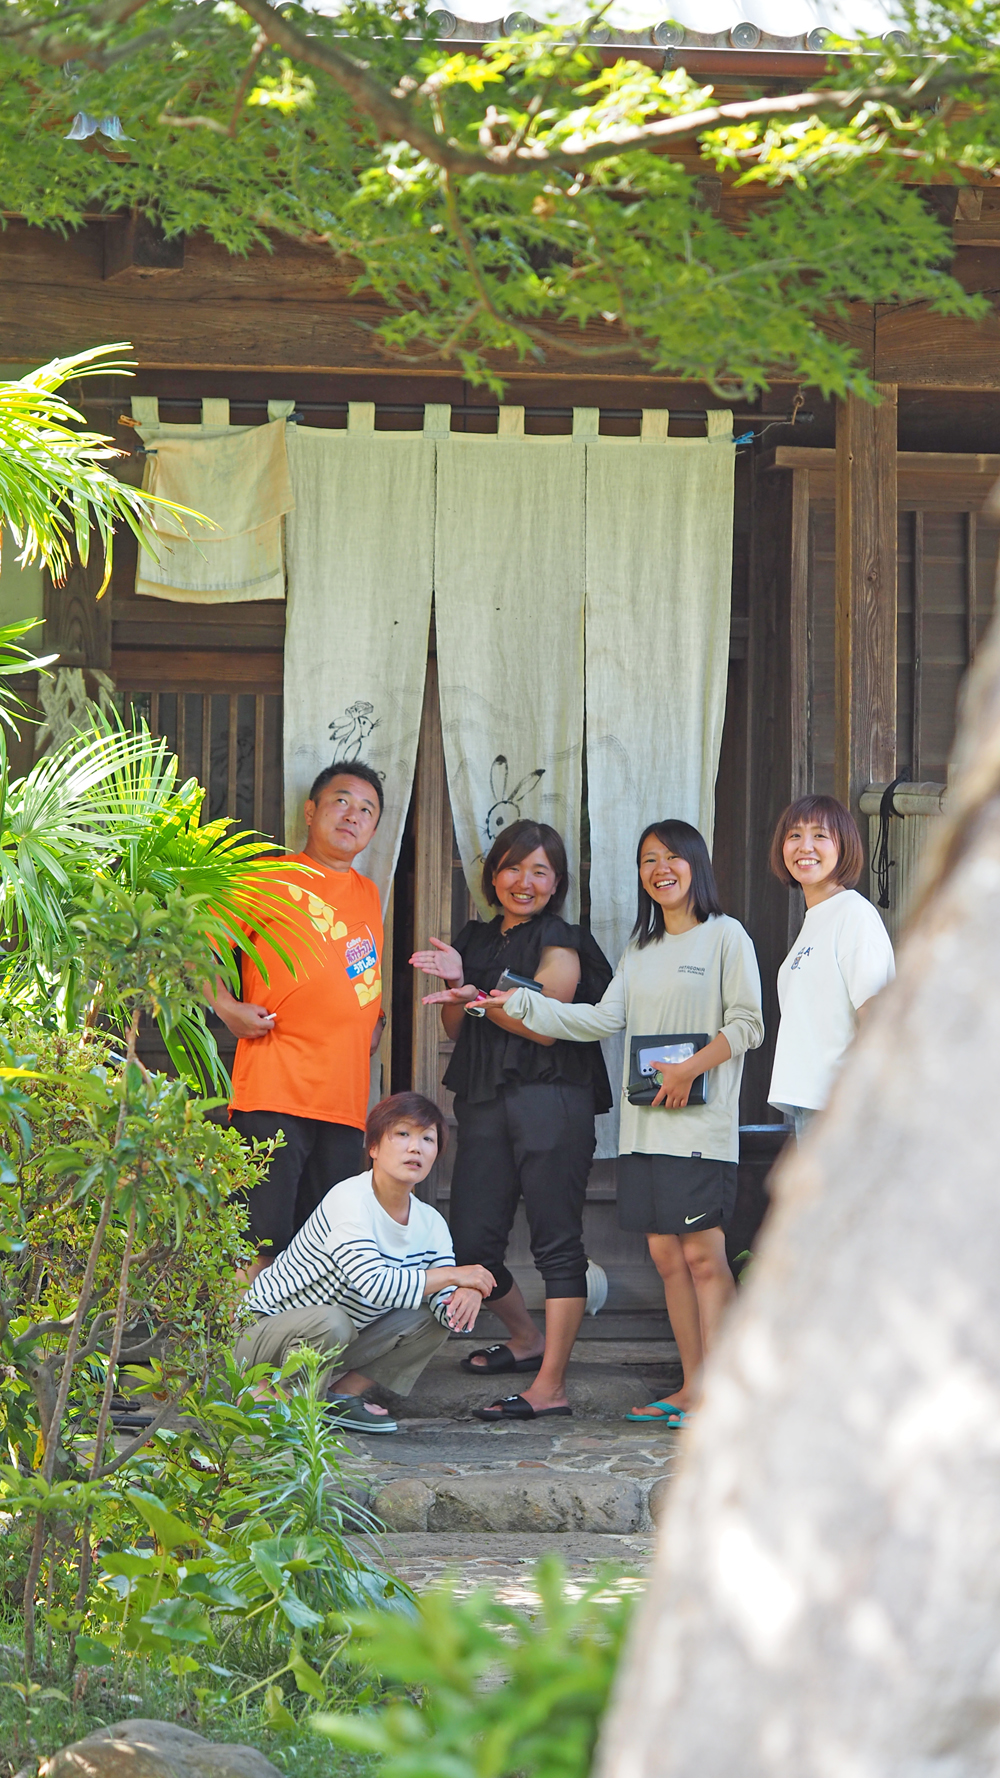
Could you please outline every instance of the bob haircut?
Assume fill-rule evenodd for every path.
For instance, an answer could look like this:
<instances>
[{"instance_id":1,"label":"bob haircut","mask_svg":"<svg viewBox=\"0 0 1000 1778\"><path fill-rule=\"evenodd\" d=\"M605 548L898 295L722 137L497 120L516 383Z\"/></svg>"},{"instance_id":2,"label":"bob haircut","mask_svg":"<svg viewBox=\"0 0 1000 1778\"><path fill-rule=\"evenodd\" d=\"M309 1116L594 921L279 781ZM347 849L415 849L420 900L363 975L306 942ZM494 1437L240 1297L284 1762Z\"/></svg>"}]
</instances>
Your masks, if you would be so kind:
<instances>
[{"instance_id":1,"label":"bob haircut","mask_svg":"<svg viewBox=\"0 0 1000 1778\"><path fill-rule=\"evenodd\" d=\"M668 819L647 825L640 838L636 854L637 871L647 839L654 836L689 864L692 875L690 898L691 909L699 923L723 913L710 856L703 836L697 829L683 820ZM636 921L631 934L639 949L663 937L666 929L662 909L646 892L640 876L638 884L638 903Z\"/></svg>"},{"instance_id":2,"label":"bob haircut","mask_svg":"<svg viewBox=\"0 0 1000 1778\"><path fill-rule=\"evenodd\" d=\"M435 1128L437 1133L438 1155L442 1155L448 1143L448 1132L444 1117L437 1105L421 1094L411 1091L393 1094L379 1102L369 1111L365 1128L364 1146L367 1163L371 1166L372 1152L395 1125L403 1120L414 1123L421 1129Z\"/></svg>"},{"instance_id":3,"label":"bob haircut","mask_svg":"<svg viewBox=\"0 0 1000 1778\"><path fill-rule=\"evenodd\" d=\"M569 882L568 863L564 842L556 830L548 825L523 819L513 823L498 835L484 860L481 880L483 897L489 905L497 908L501 906L493 881L494 876L504 865L517 865L539 848L543 850L556 876L556 886L548 905L548 911L559 913L565 900Z\"/></svg>"},{"instance_id":4,"label":"bob haircut","mask_svg":"<svg viewBox=\"0 0 1000 1778\"><path fill-rule=\"evenodd\" d=\"M807 822L825 825L838 843L839 858L833 874L835 881L848 890L854 888L862 872L864 857L861 837L854 816L836 799L826 795L810 795L797 800L787 807L777 823L770 850L770 869L779 882L789 887L800 887L786 867L783 857L784 842L794 827Z\"/></svg>"}]
</instances>

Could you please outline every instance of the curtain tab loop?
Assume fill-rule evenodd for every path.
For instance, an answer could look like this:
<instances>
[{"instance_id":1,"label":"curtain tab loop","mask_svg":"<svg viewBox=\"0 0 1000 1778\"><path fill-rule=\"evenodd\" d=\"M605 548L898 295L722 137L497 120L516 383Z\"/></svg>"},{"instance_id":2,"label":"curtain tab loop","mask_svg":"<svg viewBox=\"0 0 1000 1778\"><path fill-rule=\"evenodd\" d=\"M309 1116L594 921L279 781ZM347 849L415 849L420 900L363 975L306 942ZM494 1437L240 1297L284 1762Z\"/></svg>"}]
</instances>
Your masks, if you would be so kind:
<instances>
[{"instance_id":1,"label":"curtain tab loop","mask_svg":"<svg viewBox=\"0 0 1000 1778\"><path fill-rule=\"evenodd\" d=\"M450 436L451 428L451 404L440 404L426 403L424 409L424 417L423 436L428 439L443 439Z\"/></svg>"},{"instance_id":2,"label":"curtain tab loop","mask_svg":"<svg viewBox=\"0 0 1000 1778\"><path fill-rule=\"evenodd\" d=\"M375 425L375 402L349 402L348 407L348 414L347 431L352 434L364 434L373 432Z\"/></svg>"},{"instance_id":3,"label":"curtain tab loop","mask_svg":"<svg viewBox=\"0 0 1000 1778\"><path fill-rule=\"evenodd\" d=\"M709 409L707 413L707 436L709 440L718 439L732 439L733 429L733 419L732 410L727 409L719 410L713 410Z\"/></svg>"},{"instance_id":4,"label":"curtain tab loop","mask_svg":"<svg viewBox=\"0 0 1000 1778\"><path fill-rule=\"evenodd\" d=\"M513 405L509 406L501 405L499 409L497 437L501 439L524 439L524 423L525 411L524 406Z\"/></svg>"},{"instance_id":5,"label":"curtain tab loop","mask_svg":"<svg viewBox=\"0 0 1000 1778\"><path fill-rule=\"evenodd\" d=\"M644 409L642 411L640 439L644 443L668 442L670 414L668 409Z\"/></svg>"},{"instance_id":6,"label":"curtain tab loop","mask_svg":"<svg viewBox=\"0 0 1000 1778\"><path fill-rule=\"evenodd\" d=\"M600 407L573 407L573 440L579 442L596 442L599 437Z\"/></svg>"},{"instance_id":7,"label":"curtain tab loop","mask_svg":"<svg viewBox=\"0 0 1000 1778\"><path fill-rule=\"evenodd\" d=\"M230 406L228 398L202 398L202 425L206 427L228 427L230 423Z\"/></svg>"},{"instance_id":8,"label":"curtain tab loop","mask_svg":"<svg viewBox=\"0 0 1000 1778\"><path fill-rule=\"evenodd\" d=\"M138 428L147 428L158 427L160 423L158 398L154 396L142 395L133 395L131 399L131 414Z\"/></svg>"}]
</instances>

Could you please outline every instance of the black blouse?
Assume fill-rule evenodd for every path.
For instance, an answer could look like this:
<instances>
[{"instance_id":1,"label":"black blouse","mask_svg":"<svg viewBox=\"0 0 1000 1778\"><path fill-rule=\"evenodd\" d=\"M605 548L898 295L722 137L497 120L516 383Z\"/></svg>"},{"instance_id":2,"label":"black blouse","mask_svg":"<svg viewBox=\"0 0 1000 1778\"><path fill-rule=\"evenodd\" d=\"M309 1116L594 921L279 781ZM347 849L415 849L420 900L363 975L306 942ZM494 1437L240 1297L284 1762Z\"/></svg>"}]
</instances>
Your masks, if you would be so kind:
<instances>
[{"instance_id":1,"label":"black blouse","mask_svg":"<svg viewBox=\"0 0 1000 1778\"><path fill-rule=\"evenodd\" d=\"M592 1085L597 1113L609 1111L613 1101L600 1043L559 1040L549 1047L506 1031L485 1017L476 1018L465 1015L443 1083L458 1097L476 1104L493 1100L504 1083L514 1081ZM465 981L487 992L496 986L505 967L516 974L534 978L544 949L557 946L578 952L582 975L573 1001L592 1004L600 1000L612 978L612 970L599 946L587 931L544 911L503 933L501 914L488 922L470 921L452 943L462 957Z\"/></svg>"}]
</instances>

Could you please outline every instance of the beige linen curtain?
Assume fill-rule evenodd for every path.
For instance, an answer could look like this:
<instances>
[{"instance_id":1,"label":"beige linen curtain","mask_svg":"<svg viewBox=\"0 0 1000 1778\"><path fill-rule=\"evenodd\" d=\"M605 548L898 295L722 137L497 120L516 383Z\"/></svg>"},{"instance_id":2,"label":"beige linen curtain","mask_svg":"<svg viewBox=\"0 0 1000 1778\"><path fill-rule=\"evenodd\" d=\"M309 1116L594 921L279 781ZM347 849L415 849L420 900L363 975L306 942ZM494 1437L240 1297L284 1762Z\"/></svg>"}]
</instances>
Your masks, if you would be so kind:
<instances>
[{"instance_id":1,"label":"beige linen curtain","mask_svg":"<svg viewBox=\"0 0 1000 1778\"><path fill-rule=\"evenodd\" d=\"M591 849L591 923L594 936L616 964L636 915L635 849L641 829L652 820L678 816L698 827L712 847L715 787L725 710L730 622L735 451L730 410L709 411L707 439L667 438L668 411L647 410L639 440L598 439L595 409L587 457L586 677L588 796ZM602 1155L617 1152L616 1114L599 1121ZM621 1048L617 1043L606 1056L613 1082L621 1079Z\"/></svg>"},{"instance_id":2,"label":"beige linen curtain","mask_svg":"<svg viewBox=\"0 0 1000 1778\"><path fill-rule=\"evenodd\" d=\"M386 808L374 839L356 865L377 883L386 907L412 786L424 688L433 579L435 434L447 421L448 409L426 408L423 432L375 432L373 403L351 403L346 432L304 427L291 429L288 442L295 507L287 522L288 603L284 665L284 749L287 845L297 850L304 841L303 803L314 776L336 758L363 759L382 774Z\"/></svg>"},{"instance_id":3,"label":"beige linen curtain","mask_svg":"<svg viewBox=\"0 0 1000 1778\"><path fill-rule=\"evenodd\" d=\"M566 917L576 918L583 737L585 543L585 465L583 449L575 438L525 438L522 407L501 408L498 435L446 434L438 444L435 600L441 716L450 797L459 848L469 888L484 913L480 882L483 857L503 828L522 817L551 823L565 839L573 876Z\"/></svg>"},{"instance_id":4,"label":"beige linen curtain","mask_svg":"<svg viewBox=\"0 0 1000 1778\"><path fill-rule=\"evenodd\" d=\"M143 488L211 519L209 526L153 508L150 520L158 538L158 559L140 546L136 583L138 595L194 604L284 599L283 519L293 502L286 450L286 417L294 405L290 402L268 403L269 425L230 427L228 400L204 401L201 425L161 424L156 397L137 397L132 400L133 417L148 454L144 464Z\"/></svg>"}]
</instances>

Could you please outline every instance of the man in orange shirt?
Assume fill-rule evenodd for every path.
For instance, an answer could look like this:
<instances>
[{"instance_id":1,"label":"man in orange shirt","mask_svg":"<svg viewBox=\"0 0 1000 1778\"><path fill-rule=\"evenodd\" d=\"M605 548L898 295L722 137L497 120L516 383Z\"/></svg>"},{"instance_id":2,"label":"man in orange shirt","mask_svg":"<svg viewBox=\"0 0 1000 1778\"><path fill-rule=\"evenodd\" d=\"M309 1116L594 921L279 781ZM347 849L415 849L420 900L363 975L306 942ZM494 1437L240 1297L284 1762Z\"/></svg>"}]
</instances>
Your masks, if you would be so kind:
<instances>
[{"instance_id":1,"label":"man in orange shirt","mask_svg":"<svg viewBox=\"0 0 1000 1778\"><path fill-rule=\"evenodd\" d=\"M289 860L311 868L279 888L284 903L281 936L298 969L294 976L262 936L256 941L268 971L268 983L244 953L241 1001L218 983L211 1004L237 1040L230 1122L248 1139L266 1140L283 1134L266 1176L252 1191L249 1202L250 1232L259 1254L251 1278L285 1248L331 1187L362 1172L364 1130L369 1099L370 1059L382 1035L381 964L383 937L379 894L375 884L352 869L354 860L374 835L384 805L381 780L373 769L359 761L334 763L316 778L304 807L308 835L304 851Z\"/></svg>"}]
</instances>

